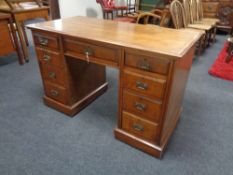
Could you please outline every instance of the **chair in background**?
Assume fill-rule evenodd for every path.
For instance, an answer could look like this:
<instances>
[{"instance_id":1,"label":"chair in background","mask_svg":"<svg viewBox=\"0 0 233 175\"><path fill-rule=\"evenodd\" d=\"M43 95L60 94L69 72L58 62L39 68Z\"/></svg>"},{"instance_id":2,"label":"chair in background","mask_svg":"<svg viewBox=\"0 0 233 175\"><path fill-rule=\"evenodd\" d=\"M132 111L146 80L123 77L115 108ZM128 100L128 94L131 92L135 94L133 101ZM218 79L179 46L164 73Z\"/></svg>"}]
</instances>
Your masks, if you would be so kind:
<instances>
[{"instance_id":1,"label":"chair in background","mask_svg":"<svg viewBox=\"0 0 233 175\"><path fill-rule=\"evenodd\" d=\"M117 17L118 15L119 10L121 12L121 16L123 16L125 10L126 11L127 11L128 7L123 5L121 6L116 5L114 0L96 0L97 3L100 4L101 8L102 8L103 16L104 19L109 19L109 13L111 16L112 21L114 18L114 12L116 12Z\"/></svg>"},{"instance_id":2,"label":"chair in background","mask_svg":"<svg viewBox=\"0 0 233 175\"><path fill-rule=\"evenodd\" d=\"M20 41L22 47L24 58L24 59L27 63L29 61L28 57L29 55L27 46L28 42L25 30L24 21L29 20L37 18L44 18L45 20L49 20L49 9L48 7L44 7L39 0L4 0L5 4L1 3L0 10L0 12L2 12L10 14L13 18Z\"/></svg>"},{"instance_id":3,"label":"chair in background","mask_svg":"<svg viewBox=\"0 0 233 175\"><path fill-rule=\"evenodd\" d=\"M153 24L160 25L160 22L162 17L158 15L148 12L144 12L144 13L139 14L137 18L136 23L145 24Z\"/></svg>"},{"instance_id":4,"label":"chair in background","mask_svg":"<svg viewBox=\"0 0 233 175\"><path fill-rule=\"evenodd\" d=\"M164 9L160 10L162 9L154 9L151 11L150 12L157 15L161 16L160 26L163 27L169 27L171 18L171 15L169 9L165 8Z\"/></svg>"},{"instance_id":5,"label":"chair in background","mask_svg":"<svg viewBox=\"0 0 233 175\"><path fill-rule=\"evenodd\" d=\"M139 2L140 4L139 0L127 0L127 5L128 7L127 14L133 14L139 11Z\"/></svg>"},{"instance_id":6,"label":"chair in background","mask_svg":"<svg viewBox=\"0 0 233 175\"><path fill-rule=\"evenodd\" d=\"M183 8L184 12L184 16L185 24L187 28L196 29L205 31L204 43L204 47L208 46L210 44L212 33L214 29L214 27L213 25L201 24L196 24L192 22L194 22L196 18L194 18L194 12L196 13L195 9L196 10L195 6L192 6L190 1L188 0L183 0L183 1L182 5L181 2L176 2L179 3L184 7Z\"/></svg>"},{"instance_id":7,"label":"chair in background","mask_svg":"<svg viewBox=\"0 0 233 175\"><path fill-rule=\"evenodd\" d=\"M205 18L203 14L203 7L202 0L196 0L197 8L197 20L201 22L207 22L216 24L217 23L221 21L217 18Z\"/></svg>"},{"instance_id":8,"label":"chair in background","mask_svg":"<svg viewBox=\"0 0 233 175\"><path fill-rule=\"evenodd\" d=\"M216 33L217 29L217 22L220 20L213 18L214 19L208 18L203 18L203 12L201 0L184 0L188 2L190 6L191 18L191 23L194 24L198 24L210 26L212 27L211 34L209 39L212 39L212 42L215 42Z\"/></svg>"},{"instance_id":9,"label":"chair in background","mask_svg":"<svg viewBox=\"0 0 233 175\"><path fill-rule=\"evenodd\" d=\"M170 5L170 11L174 27L177 29L182 30L194 30L200 32L202 36L199 41L198 44L198 54L200 55L203 51L205 48L204 43L204 39L206 35L206 34L204 30L194 29L187 28L187 21L186 19L183 5L178 0L174 0Z\"/></svg>"}]
</instances>

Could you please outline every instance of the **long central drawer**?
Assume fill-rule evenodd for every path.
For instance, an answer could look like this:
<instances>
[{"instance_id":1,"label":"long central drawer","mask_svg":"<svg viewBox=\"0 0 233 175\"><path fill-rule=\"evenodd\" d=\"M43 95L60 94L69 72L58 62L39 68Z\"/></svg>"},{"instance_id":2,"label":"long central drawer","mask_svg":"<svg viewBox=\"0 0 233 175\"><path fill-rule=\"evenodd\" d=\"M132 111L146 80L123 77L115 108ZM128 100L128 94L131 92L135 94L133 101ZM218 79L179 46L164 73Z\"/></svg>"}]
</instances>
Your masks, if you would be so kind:
<instances>
[{"instance_id":1,"label":"long central drawer","mask_svg":"<svg viewBox=\"0 0 233 175\"><path fill-rule=\"evenodd\" d=\"M64 38L64 49L66 54L75 56L81 59L88 61L93 61L97 59L97 60L108 63L109 62L118 65L119 60L120 56L120 50L114 47L109 46L107 45L103 45L98 43L94 44L91 44L87 42L80 40L75 40L68 38Z\"/></svg>"}]
</instances>

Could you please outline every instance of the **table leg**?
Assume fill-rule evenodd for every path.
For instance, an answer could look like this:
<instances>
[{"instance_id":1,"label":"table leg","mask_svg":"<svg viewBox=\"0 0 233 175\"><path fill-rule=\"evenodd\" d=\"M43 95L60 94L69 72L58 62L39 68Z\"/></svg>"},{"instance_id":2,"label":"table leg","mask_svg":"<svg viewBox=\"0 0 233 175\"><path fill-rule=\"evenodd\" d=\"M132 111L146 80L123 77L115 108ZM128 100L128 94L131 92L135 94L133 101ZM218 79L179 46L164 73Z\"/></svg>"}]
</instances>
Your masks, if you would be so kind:
<instances>
[{"instance_id":1,"label":"table leg","mask_svg":"<svg viewBox=\"0 0 233 175\"><path fill-rule=\"evenodd\" d=\"M18 31L18 34L20 39L20 43L21 43L24 56L25 61L28 62L29 61L28 58L28 50L24 36L23 30L22 27L22 22L18 21L15 21Z\"/></svg>"},{"instance_id":2,"label":"table leg","mask_svg":"<svg viewBox=\"0 0 233 175\"><path fill-rule=\"evenodd\" d=\"M9 22L12 34L13 39L15 46L16 51L17 53L19 64L22 65L24 63L23 58L23 56L19 46L18 37L17 39L16 31L15 31L12 19L9 19Z\"/></svg>"},{"instance_id":3,"label":"table leg","mask_svg":"<svg viewBox=\"0 0 233 175\"><path fill-rule=\"evenodd\" d=\"M21 25L24 36L25 41L27 46L29 46L28 36L27 38L27 36L25 26L23 21L22 23L22 27Z\"/></svg>"}]
</instances>

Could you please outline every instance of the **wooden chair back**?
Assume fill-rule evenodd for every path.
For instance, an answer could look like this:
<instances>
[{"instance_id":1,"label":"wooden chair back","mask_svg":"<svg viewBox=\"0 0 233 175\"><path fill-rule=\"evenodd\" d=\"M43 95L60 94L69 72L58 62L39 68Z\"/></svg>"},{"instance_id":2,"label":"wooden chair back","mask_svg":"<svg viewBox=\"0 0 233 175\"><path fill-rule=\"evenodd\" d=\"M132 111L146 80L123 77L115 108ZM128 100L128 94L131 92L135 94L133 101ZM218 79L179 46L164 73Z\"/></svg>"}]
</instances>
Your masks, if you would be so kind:
<instances>
[{"instance_id":1,"label":"wooden chair back","mask_svg":"<svg viewBox=\"0 0 233 175\"><path fill-rule=\"evenodd\" d=\"M198 9L196 0L189 0L190 2L190 8L191 12L190 10L191 14L191 23L195 23L193 22L198 21L199 18L198 13Z\"/></svg>"},{"instance_id":2,"label":"wooden chair back","mask_svg":"<svg viewBox=\"0 0 233 175\"><path fill-rule=\"evenodd\" d=\"M161 10L159 9L155 9L151 11L151 13L161 16L160 26L163 27L168 27L170 23L171 18L171 14L169 10L170 9L165 9Z\"/></svg>"},{"instance_id":3,"label":"wooden chair back","mask_svg":"<svg viewBox=\"0 0 233 175\"><path fill-rule=\"evenodd\" d=\"M138 15L136 23L149 24L149 23L152 24L156 24L160 25L161 17L161 16L148 12L143 12L145 13L142 13Z\"/></svg>"},{"instance_id":4,"label":"wooden chair back","mask_svg":"<svg viewBox=\"0 0 233 175\"><path fill-rule=\"evenodd\" d=\"M198 20L202 20L204 16L203 13L203 7L202 0L196 0L197 8L197 13L198 15L197 16Z\"/></svg>"},{"instance_id":5,"label":"wooden chair back","mask_svg":"<svg viewBox=\"0 0 233 175\"><path fill-rule=\"evenodd\" d=\"M184 8L185 20L187 25L191 23L192 23L192 10L190 4L190 0L182 0L183 10Z\"/></svg>"},{"instance_id":6,"label":"wooden chair back","mask_svg":"<svg viewBox=\"0 0 233 175\"><path fill-rule=\"evenodd\" d=\"M186 28L187 26L184 10L182 3L177 0L174 0L170 5L170 11L172 18L173 24L176 29Z\"/></svg>"}]
</instances>

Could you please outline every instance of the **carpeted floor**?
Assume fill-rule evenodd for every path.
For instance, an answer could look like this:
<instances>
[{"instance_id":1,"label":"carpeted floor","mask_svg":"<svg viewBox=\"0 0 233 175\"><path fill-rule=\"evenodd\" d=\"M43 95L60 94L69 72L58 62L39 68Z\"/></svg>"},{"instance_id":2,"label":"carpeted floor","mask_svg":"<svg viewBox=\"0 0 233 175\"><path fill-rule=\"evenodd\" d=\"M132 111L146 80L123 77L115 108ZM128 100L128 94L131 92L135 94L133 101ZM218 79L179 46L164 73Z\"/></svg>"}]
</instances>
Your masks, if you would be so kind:
<instances>
[{"instance_id":1,"label":"carpeted floor","mask_svg":"<svg viewBox=\"0 0 233 175\"><path fill-rule=\"evenodd\" d=\"M184 99L184 109L181 116L181 119L169 143L163 159L159 160L150 156L119 141L114 139L113 130L116 125L117 115L117 105L118 71L114 69L107 69L108 74L109 87L108 91L85 109L73 118L70 118L58 112L43 105L42 98L43 92L41 80L37 63L32 45L30 48L31 62L23 66L19 66L14 53L10 57L0 58L0 175L122 175L126 174L131 175L232 175L233 169L233 83L213 77L208 74L208 70L216 58L224 43L226 36L217 36L217 43L207 49L205 53L194 61Z\"/></svg>"}]
</instances>

